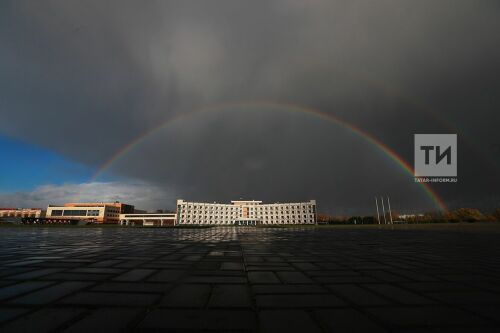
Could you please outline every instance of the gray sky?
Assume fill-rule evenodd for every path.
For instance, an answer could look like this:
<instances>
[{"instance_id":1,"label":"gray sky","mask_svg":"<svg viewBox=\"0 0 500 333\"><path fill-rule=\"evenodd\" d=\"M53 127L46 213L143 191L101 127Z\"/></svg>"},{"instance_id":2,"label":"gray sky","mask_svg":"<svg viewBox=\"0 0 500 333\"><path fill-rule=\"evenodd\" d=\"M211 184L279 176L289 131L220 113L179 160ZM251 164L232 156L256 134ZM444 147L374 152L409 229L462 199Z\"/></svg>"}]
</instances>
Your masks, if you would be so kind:
<instances>
[{"instance_id":1,"label":"gray sky","mask_svg":"<svg viewBox=\"0 0 500 333\"><path fill-rule=\"evenodd\" d=\"M69 159L97 168L123 147L148 130L173 117L188 113L142 142L108 168L108 175L120 176L143 189L146 183L163 192L161 198L181 197L188 200L223 201L240 198L280 201L317 199L321 211L340 214L373 212L373 195L391 195L394 208L400 211L433 210L433 204L410 176L372 144L343 127L314 116L261 106L222 108L193 114L193 110L231 103L262 101L293 104L316 109L347 121L373 135L413 164L413 133L457 133L459 137L458 183L432 186L451 207L475 206L488 211L500 206L500 136L498 132L500 97L500 6L499 1L296 1L3 1L0 5L0 134L32 142L62 154ZM173 200L157 208L174 206Z\"/></svg>"}]
</instances>

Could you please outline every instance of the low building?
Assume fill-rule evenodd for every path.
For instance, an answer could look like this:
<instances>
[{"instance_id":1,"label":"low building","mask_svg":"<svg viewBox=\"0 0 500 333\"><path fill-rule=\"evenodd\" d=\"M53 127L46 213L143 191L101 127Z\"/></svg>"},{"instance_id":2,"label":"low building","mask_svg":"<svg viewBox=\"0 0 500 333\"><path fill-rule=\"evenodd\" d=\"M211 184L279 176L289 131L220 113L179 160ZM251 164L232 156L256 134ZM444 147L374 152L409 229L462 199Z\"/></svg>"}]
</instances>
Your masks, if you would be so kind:
<instances>
[{"instance_id":1,"label":"low building","mask_svg":"<svg viewBox=\"0 0 500 333\"><path fill-rule=\"evenodd\" d=\"M400 219L405 220L409 220L413 219L422 218L424 217L424 214L401 214L397 217Z\"/></svg>"},{"instance_id":2,"label":"low building","mask_svg":"<svg viewBox=\"0 0 500 333\"><path fill-rule=\"evenodd\" d=\"M41 218L45 217L46 213L46 211L40 208L0 208L0 217L6 217L37 218Z\"/></svg>"},{"instance_id":3,"label":"low building","mask_svg":"<svg viewBox=\"0 0 500 333\"><path fill-rule=\"evenodd\" d=\"M176 223L176 213L137 213L135 214L120 214L119 219L120 225L124 225L128 226L132 225L153 226L174 226Z\"/></svg>"},{"instance_id":4,"label":"low building","mask_svg":"<svg viewBox=\"0 0 500 333\"><path fill-rule=\"evenodd\" d=\"M189 202L179 199L177 202L177 224L180 225L184 224L189 225L195 224L218 225L257 225L261 224L266 225L295 224L316 224L316 200L311 200L307 202L262 204L262 201L231 201L231 204Z\"/></svg>"},{"instance_id":5,"label":"low building","mask_svg":"<svg viewBox=\"0 0 500 333\"><path fill-rule=\"evenodd\" d=\"M103 202L101 203L67 203L62 206L57 206L49 205L47 209L46 218L53 220L61 219L64 220L71 219L95 223L116 224L120 221L120 214L125 213L134 213L134 206L117 202L107 203Z\"/></svg>"}]
</instances>

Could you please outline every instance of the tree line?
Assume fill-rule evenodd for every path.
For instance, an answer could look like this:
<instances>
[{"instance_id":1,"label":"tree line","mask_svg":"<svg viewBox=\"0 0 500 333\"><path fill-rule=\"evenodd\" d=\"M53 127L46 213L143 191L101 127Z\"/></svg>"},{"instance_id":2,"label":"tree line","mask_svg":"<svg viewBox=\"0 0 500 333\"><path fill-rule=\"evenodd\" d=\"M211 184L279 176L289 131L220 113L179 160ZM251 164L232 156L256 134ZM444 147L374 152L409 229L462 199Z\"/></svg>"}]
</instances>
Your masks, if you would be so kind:
<instances>
[{"instance_id":1,"label":"tree line","mask_svg":"<svg viewBox=\"0 0 500 333\"><path fill-rule=\"evenodd\" d=\"M470 222L500 222L500 208L497 209L490 213L484 213L475 208L459 208L454 210L446 212L428 212L420 214L400 214L394 211L392 212L392 221L396 223L447 223ZM370 216L338 216L318 213L317 220L319 224L378 224L378 219L376 215ZM384 214L380 214L380 224L390 223L391 218L387 212L384 218Z\"/></svg>"}]
</instances>

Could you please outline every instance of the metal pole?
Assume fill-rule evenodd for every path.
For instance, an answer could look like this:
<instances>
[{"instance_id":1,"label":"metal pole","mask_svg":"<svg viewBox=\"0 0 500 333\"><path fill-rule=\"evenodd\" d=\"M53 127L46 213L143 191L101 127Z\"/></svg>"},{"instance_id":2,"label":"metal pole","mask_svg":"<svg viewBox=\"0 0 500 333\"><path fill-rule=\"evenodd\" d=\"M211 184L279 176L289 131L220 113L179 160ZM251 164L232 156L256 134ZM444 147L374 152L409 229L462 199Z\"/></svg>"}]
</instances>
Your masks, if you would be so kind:
<instances>
[{"instance_id":1,"label":"metal pole","mask_svg":"<svg viewBox=\"0 0 500 333\"><path fill-rule=\"evenodd\" d=\"M376 208L377 212L377 216L378 224L380 224L380 217L378 204L377 197L375 197Z\"/></svg>"},{"instance_id":2,"label":"metal pole","mask_svg":"<svg viewBox=\"0 0 500 333\"><path fill-rule=\"evenodd\" d=\"M389 197L387 195L387 200L390 217L390 223L393 224L392 214L391 209Z\"/></svg>"},{"instance_id":3,"label":"metal pole","mask_svg":"<svg viewBox=\"0 0 500 333\"><path fill-rule=\"evenodd\" d=\"M383 197L381 197L382 207L384 220L384 224L387 224L386 214L385 212L385 208L383 200Z\"/></svg>"}]
</instances>

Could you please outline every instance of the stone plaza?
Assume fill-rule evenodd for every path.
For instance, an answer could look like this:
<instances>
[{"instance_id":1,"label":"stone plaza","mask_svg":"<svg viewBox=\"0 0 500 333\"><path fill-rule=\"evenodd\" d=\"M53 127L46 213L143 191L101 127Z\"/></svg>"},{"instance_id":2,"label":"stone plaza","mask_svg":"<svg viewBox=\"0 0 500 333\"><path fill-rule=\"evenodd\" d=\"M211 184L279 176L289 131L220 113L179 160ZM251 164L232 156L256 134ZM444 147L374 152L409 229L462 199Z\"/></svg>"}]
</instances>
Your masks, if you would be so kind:
<instances>
[{"instance_id":1,"label":"stone plaza","mask_svg":"<svg viewBox=\"0 0 500 333\"><path fill-rule=\"evenodd\" d=\"M105 332L128 331L209 332L445 332L494 332L500 330L500 227L496 225L471 225L314 227L290 228L222 227L208 228L35 227L0 227L0 332Z\"/></svg>"}]
</instances>

